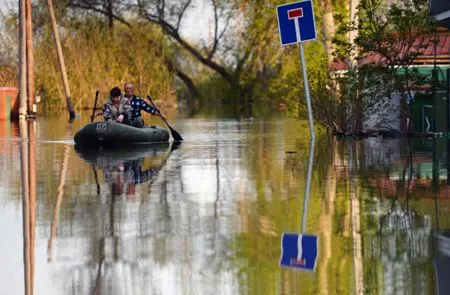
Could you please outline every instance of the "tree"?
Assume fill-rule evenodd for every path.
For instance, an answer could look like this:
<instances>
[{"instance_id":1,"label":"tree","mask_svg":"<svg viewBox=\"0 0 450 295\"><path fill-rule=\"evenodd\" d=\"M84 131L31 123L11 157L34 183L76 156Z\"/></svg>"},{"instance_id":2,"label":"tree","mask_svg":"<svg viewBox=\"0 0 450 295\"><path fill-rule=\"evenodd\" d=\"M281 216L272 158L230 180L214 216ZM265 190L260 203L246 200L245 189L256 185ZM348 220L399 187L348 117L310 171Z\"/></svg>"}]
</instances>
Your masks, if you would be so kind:
<instances>
[{"instance_id":1,"label":"tree","mask_svg":"<svg viewBox=\"0 0 450 295\"><path fill-rule=\"evenodd\" d=\"M336 30L335 25L333 14L333 8L331 0L321 0L320 3L322 11L322 17L323 37L325 46L325 50L327 54L329 64L333 62L333 48L332 39L334 35Z\"/></svg>"},{"instance_id":2,"label":"tree","mask_svg":"<svg viewBox=\"0 0 450 295\"><path fill-rule=\"evenodd\" d=\"M166 0L152 1L138 0L136 3L127 1L114 1L114 7L111 0L107 0L106 5L104 1L88 0L69 0L69 7L102 14L107 16L109 20L116 20L126 24L130 24L124 15L124 11L132 11L132 13L127 15L128 18L144 19L153 24L159 26L166 36L175 41L177 45L186 50L196 59L206 66L219 74L228 82L233 86L237 86L232 75L224 65L214 60L215 55L219 47L219 43L223 37L226 28L219 29L219 21L225 21L225 27L231 16L225 14L224 10L226 6L219 1L213 0L211 2L214 14L214 31L213 42L211 46L199 48L193 45L180 34L180 27L187 11L192 8L193 4L191 0L183 1L164 1ZM167 59L166 64L176 72L178 76L187 86L193 94L198 94L193 82L181 69L173 60Z\"/></svg>"},{"instance_id":3,"label":"tree","mask_svg":"<svg viewBox=\"0 0 450 295\"><path fill-rule=\"evenodd\" d=\"M163 0L153 1L139 0L135 2L116 1L116 6L128 8L114 11L114 20L125 21L124 11L133 11L127 15L127 19L135 18L140 21L145 20L159 27L171 43L171 49L179 49L189 54L192 59L205 67L211 74L220 76L236 94L237 97L251 97L256 82L262 77L266 82L273 71L270 67L274 65L275 58L281 54L276 31L276 19L274 13L275 5L268 5L259 1L245 1L209 0L205 13L210 13L211 38L210 42L196 41L190 40L181 34L183 23L188 13L195 8L193 0ZM70 0L69 6L73 8L106 15L106 10L101 2L93 0ZM176 72L180 71L184 67L177 59L185 53L178 52L169 59ZM266 65L265 56L273 61ZM184 72L187 78L189 73ZM195 80L191 76L191 81Z\"/></svg>"},{"instance_id":4,"label":"tree","mask_svg":"<svg viewBox=\"0 0 450 295\"><path fill-rule=\"evenodd\" d=\"M352 44L344 38L335 38L334 42L338 47L337 53L341 60L346 60L349 53L355 49L359 54L358 59L359 63L357 71L349 71L342 81L348 86L342 88L345 93L343 97L345 102L353 105L352 114L348 114L351 121L355 121L354 116L359 104L365 113L372 112L379 109L379 120L385 122L391 114L388 109L392 100L392 93L400 93L403 112L410 118L409 104L412 100L412 89L422 85L428 80L415 69L411 67L424 49L430 46L429 35L433 33L436 28L434 23L428 16L426 0L406 0L386 6L383 0L364 0L359 4L357 13L358 21L349 23L344 23L339 29L340 36L355 30L359 33ZM352 129L359 128L353 124Z\"/></svg>"}]
</instances>

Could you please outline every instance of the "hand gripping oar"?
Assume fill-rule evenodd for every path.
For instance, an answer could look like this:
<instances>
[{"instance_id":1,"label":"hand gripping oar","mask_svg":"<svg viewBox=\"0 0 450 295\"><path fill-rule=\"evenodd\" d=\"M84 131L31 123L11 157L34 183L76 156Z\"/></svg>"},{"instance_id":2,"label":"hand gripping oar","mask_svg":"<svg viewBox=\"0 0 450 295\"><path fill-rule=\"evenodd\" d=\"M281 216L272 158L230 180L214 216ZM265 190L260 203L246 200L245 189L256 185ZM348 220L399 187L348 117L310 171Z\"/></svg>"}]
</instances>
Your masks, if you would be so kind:
<instances>
[{"instance_id":1,"label":"hand gripping oar","mask_svg":"<svg viewBox=\"0 0 450 295\"><path fill-rule=\"evenodd\" d=\"M164 117L160 116L160 117L164 122L170 130L171 132L172 138L173 136L174 141L183 141L183 139L179 133L170 126L170 125ZM147 96L147 97L151 104L156 110L158 113L158 114L162 115L161 114L159 110L153 102L150 96Z\"/></svg>"},{"instance_id":2,"label":"hand gripping oar","mask_svg":"<svg viewBox=\"0 0 450 295\"><path fill-rule=\"evenodd\" d=\"M93 110L91 117L91 124L94 121L95 117L95 112L98 99L99 94L99 90L97 90L96 93L94 105Z\"/></svg>"}]
</instances>

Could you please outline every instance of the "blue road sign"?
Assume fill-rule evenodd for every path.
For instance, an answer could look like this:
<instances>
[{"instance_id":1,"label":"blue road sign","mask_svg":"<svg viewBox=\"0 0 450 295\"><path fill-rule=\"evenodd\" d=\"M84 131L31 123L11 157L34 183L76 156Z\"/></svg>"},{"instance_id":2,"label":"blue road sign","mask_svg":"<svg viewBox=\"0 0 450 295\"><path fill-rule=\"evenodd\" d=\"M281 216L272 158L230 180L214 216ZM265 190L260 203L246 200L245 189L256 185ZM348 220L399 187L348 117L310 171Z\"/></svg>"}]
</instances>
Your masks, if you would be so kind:
<instances>
[{"instance_id":1,"label":"blue road sign","mask_svg":"<svg viewBox=\"0 0 450 295\"><path fill-rule=\"evenodd\" d=\"M282 251L280 261L280 266L295 268L313 271L315 270L316 263L318 255L318 237L314 235L291 233L283 233L282 240Z\"/></svg>"},{"instance_id":2,"label":"blue road sign","mask_svg":"<svg viewBox=\"0 0 450 295\"><path fill-rule=\"evenodd\" d=\"M308 41L316 39L316 33L314 15L312 0L305 0L307 1L297 2L277 6L277 12L278 24L280 35L281 45L285 45Z\"/></svg>"}]
</instances>

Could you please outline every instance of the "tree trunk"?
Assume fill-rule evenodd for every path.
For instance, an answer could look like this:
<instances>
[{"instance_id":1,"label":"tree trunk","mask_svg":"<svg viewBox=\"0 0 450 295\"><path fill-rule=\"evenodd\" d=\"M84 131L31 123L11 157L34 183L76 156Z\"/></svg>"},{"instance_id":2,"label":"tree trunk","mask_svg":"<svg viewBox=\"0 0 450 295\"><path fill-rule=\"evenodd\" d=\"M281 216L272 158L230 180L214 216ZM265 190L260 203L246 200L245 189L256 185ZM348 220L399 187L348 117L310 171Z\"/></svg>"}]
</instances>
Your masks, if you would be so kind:
<instances>
[{"instance_id":1,"label":"tree trunk","mask_svg":"<svg viewBox=\"0 0 450 295\"><path fill-rule=\"evenodd\" d=\"M358 30L354 30L349 32L349 42L352 46L353 50L349 53L349 64L350 68L352 68L356 67L356 60L358 53L358 51L354 45L355 45L355 40L358 35ZM349 10L350 22L353 22L355 27L359 26L358 25L358 21L357 8L359 4L359 0L350 0L349 6Z\"/></svg>"},{"instance_id":2,"label":"tree trunk","mask_svg":"<svg viewBox=\"0 0 450 295\"><path fill-rule=\"evenodd\" d=\"M199 93L197 88L189 76L188 76L171 63L168 59L165 58L165 64L170 71L174 71L178 77L179 78L183 81L186 86L193 97L200 97L200 93Z\"/></svg>"},{"instance_id":3,"label":"tree trunk","mask_svg":"<svg viewBox=\"0 0 450 295\"><path fill-rule=\"evenodd\" d=\"M107 0L107 9L108 25L110 29L113 29L113 23L114 19L113 10L113 0Z\"/></svg>"},{"instance_id":4,"label":"tree trunk","mask_svg":"<svg viewBox=\"0 0 450 295\"><path fill-rule=\"evenodd\" d=\"M333 55L334 47L333 49L332 39L335 33L336 29L333 14L332 0L323 0L320 2L323 13L323 23L322 25L323 29L325 49L328 59L328 64L331 64L333 60Z\"/></svg>"}]
</instances>

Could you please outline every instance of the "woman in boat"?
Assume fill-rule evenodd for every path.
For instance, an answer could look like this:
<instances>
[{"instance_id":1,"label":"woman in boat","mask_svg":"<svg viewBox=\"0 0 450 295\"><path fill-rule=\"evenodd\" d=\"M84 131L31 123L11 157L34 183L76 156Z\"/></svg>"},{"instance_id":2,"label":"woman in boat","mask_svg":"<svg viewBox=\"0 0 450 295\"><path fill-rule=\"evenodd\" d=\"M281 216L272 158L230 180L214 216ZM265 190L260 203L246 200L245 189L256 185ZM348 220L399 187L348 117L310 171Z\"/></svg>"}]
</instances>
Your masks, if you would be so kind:
<instances>
[{"instance_id":1,"label":"woman in boat","mask_svg":"<svg viewBox=\"0 0 450 295\"><path fill-rule=\"evenodd\" d=\"M114 87L110 92L110 96L106 102L103 107L103 115L105 121L111 121L131 125L131 118L133 109L129 101L122 94L120 88Z\"/></svg>"}]
</instances>

